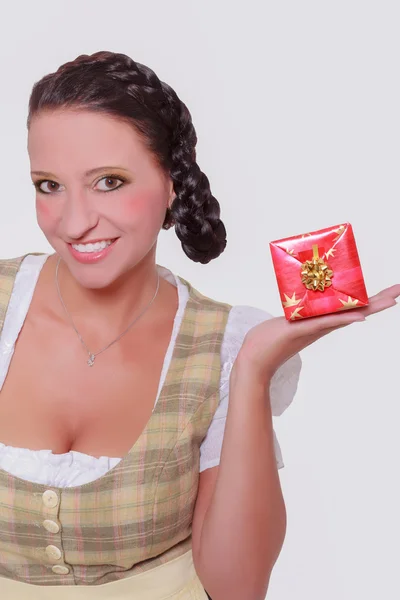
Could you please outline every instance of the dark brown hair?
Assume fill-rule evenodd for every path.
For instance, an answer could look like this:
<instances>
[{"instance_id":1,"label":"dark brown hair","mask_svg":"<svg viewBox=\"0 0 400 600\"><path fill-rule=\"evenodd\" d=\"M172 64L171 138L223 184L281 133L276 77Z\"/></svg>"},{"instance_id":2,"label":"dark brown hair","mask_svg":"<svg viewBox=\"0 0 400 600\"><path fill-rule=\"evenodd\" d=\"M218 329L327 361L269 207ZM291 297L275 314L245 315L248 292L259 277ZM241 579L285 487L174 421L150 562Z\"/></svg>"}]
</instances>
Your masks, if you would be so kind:
<instances>
[{"instance_id":1,"label":"dark brown hair","mask_svg":"<svg viewBox=\"0 0 400 600\"><path fill-rule=\"evenodd\" d=\"M172 179L176 197L166 213L163 228L167 229L173 225L185 253L191 260L205 264L220 255L226 247L226 230L220 218L220 205L216 198L211 194L209 180L196 163L196 148L197 138L189 110L170 86L160 80L150 68L133 60L124 54L102 51L89 55L80 55L75 60L60 66L56 72L47 75L34 84L29 101L28 130L32 119L41 110L63 108L84 109L104 113L123 120L132 125L144 141L147 147L153 154L158 164Z\"/></svg>"}]
</instances>

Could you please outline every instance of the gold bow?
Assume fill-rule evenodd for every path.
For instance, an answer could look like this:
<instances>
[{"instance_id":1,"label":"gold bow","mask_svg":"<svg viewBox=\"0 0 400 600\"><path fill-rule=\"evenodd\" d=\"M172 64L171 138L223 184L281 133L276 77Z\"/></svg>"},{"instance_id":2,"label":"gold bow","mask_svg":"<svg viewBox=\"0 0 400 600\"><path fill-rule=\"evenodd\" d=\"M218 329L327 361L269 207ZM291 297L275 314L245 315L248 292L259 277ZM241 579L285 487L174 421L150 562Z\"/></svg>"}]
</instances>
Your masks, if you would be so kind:
<instances>
[{"instance_id":1,"label":"gold bow","mask_svg":"<svg viewBox=\"0 0 400 600\"><path fill-rule=\"evenodd\" d=\"M301 267L301 280L305 287L310 290L323 292L326 288L332 285L331 279L333 276L333 272L325 261L319 257L318 249L318 245L312 245L313 253L313 259L304 262Z\"/></svg>"}]
</instances>

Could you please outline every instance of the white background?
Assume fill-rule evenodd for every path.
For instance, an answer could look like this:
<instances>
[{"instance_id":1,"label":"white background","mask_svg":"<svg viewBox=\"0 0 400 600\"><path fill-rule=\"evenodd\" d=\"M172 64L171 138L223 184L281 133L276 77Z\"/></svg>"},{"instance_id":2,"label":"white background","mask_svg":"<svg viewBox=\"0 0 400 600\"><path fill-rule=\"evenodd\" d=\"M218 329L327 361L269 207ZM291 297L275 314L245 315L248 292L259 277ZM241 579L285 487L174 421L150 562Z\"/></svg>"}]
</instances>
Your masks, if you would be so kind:
<instances>
[{"instance_id":1,"label":"white background","mask_svg":"<svg viewBox=\"0 0 400 600\"><path fill-rule=\"evenodd\" d=\"M159 234L158 261L181 275L206 295L235 304L251 304L282 315L268 244L272 240L350 221L354 229L369 295L400 281L399 194L400 112L399 55L400 8L397 1L254 1L236 3L231 0L93 1L42 1L2 4L0 124L1 196L0 257L13 257L29 251L52 251L36 224L26 145L26 122L28 97L34 82L78 55L107 50L124 53L154 69L160 78L170 84L190 109L198 135L198 163L210 180L213 194L220 201L229 241L224 255L207 265L194 264L185 256L173 230ZM274 570L268 596L272 600L399 599L400 591L398 575L400 522L399 459L399 356L400 310L397 306L364 322L336 332L303 352L303 373L295 402L275 423L286 466L280 473L288 510L288 531L284 547Z\"/></svg>"}]
</instances>

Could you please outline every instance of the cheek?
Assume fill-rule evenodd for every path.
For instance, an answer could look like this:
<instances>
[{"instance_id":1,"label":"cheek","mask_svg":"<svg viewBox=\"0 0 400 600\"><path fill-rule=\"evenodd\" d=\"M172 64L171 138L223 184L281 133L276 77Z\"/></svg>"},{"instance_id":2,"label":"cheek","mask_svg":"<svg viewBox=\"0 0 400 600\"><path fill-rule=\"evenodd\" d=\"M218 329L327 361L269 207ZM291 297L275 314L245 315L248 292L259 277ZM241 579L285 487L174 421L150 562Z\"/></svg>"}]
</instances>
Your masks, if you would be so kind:
<instances>
[{"instance_id":1,"label":"cheek","mask_svg":"<svg viewBox=\"0 0 400 600\"><path fill-rule=\"evenodd\" d=\"M159 221L164 218L166 207L166 203L160 195L156 194L145 193L126 199L126 200L121 207L120 217L126 222L136 223L139 225L146 225L151 228L159 226Z\"/></svg>"},{"instance_id":2,"label":"cheek","mask_svg":"<svg viewBox=\"0 0 400 600\"><path fill-rule=\"evenodd\" d=\"M36 209L37 219L39 227L43 230L51 230L54 226L56 219L55 211L54 210L49 203L44 200L37 198L36 203Z\"/></svg>"}]
</instances>

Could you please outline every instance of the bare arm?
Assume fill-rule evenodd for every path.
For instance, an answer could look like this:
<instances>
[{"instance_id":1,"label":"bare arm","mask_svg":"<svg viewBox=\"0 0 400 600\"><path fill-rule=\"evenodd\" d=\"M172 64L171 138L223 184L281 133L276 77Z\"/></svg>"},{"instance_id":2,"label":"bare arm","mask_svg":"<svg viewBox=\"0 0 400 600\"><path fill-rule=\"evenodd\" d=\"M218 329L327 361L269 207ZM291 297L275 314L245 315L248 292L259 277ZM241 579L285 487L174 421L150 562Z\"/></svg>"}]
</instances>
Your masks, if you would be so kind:
<instances>
[{"instance_id":1,"label":"bare arm","mask_svg":"<svg viewBox=\"0 0 400 600\"><path fill-rule=\"evenodd\" d=\"M272 414L268 391L270 379L252 371L248 361L242 361L240 353L231 372L229 405L220 462L218 473L209 473L210 486L200 486L198 503L193 522L193 551L196 570L205 588L213 600L264 600L267 590L272 569L282 547L286 529L286 513L277 469L273 440Z\"/></svg>"},{"instance_id":2,"label":"bare arm","mask_svg":"<svg viewBox=\"0 0 400 600\"><path fill-rule=\"evenodd\" d=\"M231 373L229 405L220 462L219 471L204 479L194 517L193 552L196 570L205 588L214 600L264 600L273 566L281 550L286 530L286 513L274 454L272 416L269 394L270 382L277 369L292 356L329 333L396 305L396 300L400 295L400 284L396 284L369 298L369 306L289 323L282 317L267 320L252 328L247 334Z\"/></svg>"}]
</instances>

